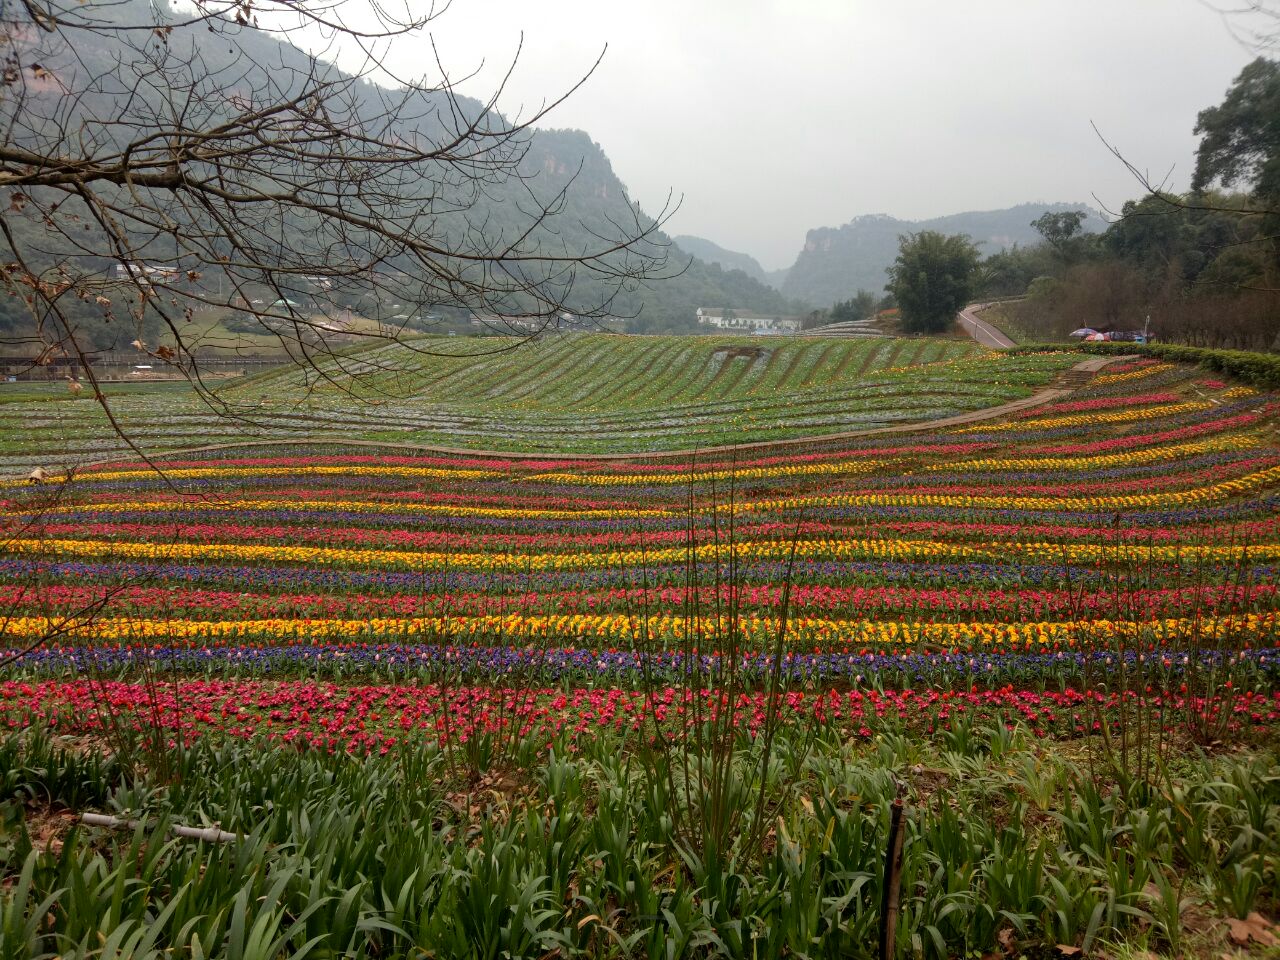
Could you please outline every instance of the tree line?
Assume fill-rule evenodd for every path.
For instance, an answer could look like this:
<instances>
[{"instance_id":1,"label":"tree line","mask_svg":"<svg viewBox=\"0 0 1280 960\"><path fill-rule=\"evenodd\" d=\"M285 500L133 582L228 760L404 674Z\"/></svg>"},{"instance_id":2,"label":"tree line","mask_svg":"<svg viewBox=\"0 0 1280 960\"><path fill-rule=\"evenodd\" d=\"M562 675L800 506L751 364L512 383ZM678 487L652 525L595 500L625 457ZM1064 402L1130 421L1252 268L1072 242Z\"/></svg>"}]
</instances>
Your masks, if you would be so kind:
<instances>
[{"instance_id":1,"label":"tree line","mask_svg":"<svg viewBox=\"0 0 1280 960\"><path fill-rule=\"evenodd\" d=\"M970 300L1021 297L1005 308L1007 318L1027 339L1060 339L1081 325L1103 330L1142 329L1147 322L1158 338L1201 346L1280 351L1280 324L1276 321L1280 281L1280 64L1261 56L1239 73L1222 103L1199 113L1194 132L1201 137L1190 190L1178 194L1147 181L1130 165L1148 193L1125 204L1105 232L1083 233L1086 210L1047 212L1032 224L1043 239L1037 244L984 255L969 237L924 231L903 236L886 288L900 309L902 326L906 332L939 333L948 330L957 311Z\"/></svg>"}]
</instances>

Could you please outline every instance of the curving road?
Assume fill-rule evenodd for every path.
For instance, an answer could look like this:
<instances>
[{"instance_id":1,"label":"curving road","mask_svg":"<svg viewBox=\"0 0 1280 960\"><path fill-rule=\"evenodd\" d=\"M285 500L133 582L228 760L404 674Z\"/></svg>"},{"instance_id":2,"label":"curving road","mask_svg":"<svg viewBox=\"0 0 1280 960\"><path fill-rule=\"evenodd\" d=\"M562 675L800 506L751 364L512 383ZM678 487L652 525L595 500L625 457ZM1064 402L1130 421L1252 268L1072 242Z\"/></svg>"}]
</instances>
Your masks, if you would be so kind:
<instances>
[{"instance_id":1,"label":"curving road","mask_svg":"<svg viewBox=\"0 0 1280 960\"><path fill-rule=\"evenodd\" d=\"M957 319L970 335L981 345L992 349L1003 350L1012 348L1017 345L999 330L979 318L977 314L991 305L990 303L975 303L966 307L958 314Z\"/></svg>"}]
</instances>

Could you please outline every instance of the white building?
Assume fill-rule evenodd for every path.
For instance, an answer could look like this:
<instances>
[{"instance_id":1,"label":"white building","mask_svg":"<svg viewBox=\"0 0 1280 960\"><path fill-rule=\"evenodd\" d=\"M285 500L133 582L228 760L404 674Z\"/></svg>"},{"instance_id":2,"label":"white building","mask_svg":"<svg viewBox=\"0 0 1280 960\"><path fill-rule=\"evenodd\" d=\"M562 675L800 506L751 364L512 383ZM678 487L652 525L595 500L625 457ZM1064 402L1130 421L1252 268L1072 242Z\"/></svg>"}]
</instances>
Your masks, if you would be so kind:
<instances>
[{"instance_id":1,"label":"white building","mask_svg":"<svg viewBox=\"0 0 1280 960\"><path fill-rule=\"evenodd\" d=\"M748 310L739 310L731 308L701 307L697 309L697 319L699 323L724 331L766 335L793 334L799 333L801 329L801 320L794 318L762 315Z\"/></svg>"},{"instance_id":2,"label":"white building","mask_svg":"<svg viewBox=\"0 0 1280 960\"><path fill-rule=\"evenodd\" d=\"M137 262L123 262L115 265L114 272L115 280L132 280L141 285L148 286L152 283L172 283L178 280L180 273L177 268L153 265Z\"/></svg>"}]
</instances>

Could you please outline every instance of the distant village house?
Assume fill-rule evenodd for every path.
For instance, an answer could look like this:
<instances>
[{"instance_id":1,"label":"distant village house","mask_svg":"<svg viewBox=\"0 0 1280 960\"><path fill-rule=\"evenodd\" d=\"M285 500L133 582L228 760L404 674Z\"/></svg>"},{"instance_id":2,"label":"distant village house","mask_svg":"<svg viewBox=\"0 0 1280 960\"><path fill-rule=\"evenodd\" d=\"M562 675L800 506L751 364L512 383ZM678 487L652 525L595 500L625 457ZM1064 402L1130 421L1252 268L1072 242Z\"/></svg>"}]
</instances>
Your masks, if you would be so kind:
<instances>
[{"instance_id":1,"label":"distant village house","mask_svg":"<svg viewBox=\"0 0 1280 960\"><path fill-rule=\"evenodd\" d=\"M763 315L747 310L741 310L730 308L701 307L696 311L699 324L726 331L765 335L798 334L801 329L801 320L797 318Z\"/></svg>"},{"instance_id":2,"label":"distant village house","mask_svg":"<svg viewBox=\"0 0 1280 960\"><path fill-rule=\"evenodd\" d=\"M162 283L173 283L179 279L180 273L178 269L172 267L152 265L138 262L123 262L115 265L114 272L115 280L132 280L141 285L148 286L153 282Z\"/></svg>"}]
</instances>

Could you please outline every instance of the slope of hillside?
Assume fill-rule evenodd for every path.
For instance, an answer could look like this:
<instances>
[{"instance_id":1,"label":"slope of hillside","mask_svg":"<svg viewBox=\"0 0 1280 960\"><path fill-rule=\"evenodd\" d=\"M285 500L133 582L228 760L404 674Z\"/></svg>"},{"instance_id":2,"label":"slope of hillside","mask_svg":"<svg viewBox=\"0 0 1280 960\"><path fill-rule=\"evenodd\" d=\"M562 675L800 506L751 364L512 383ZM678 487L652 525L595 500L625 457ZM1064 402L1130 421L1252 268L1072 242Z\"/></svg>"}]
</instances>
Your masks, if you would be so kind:
<instances>
[{"instance_id":1,"label":"slope of hillside","mask_svg":"<svg viewBox=\"0 0 1280 960\"><path fill-rule=\"evenodd\" d=\"M542 338L517 351L492 352L495 339L424 339L417 346L451 352L455 357L415 353L403 345L363 349L323 364L334 382L304 383L300 370L281 370L222 388L220 396L238 416L220 416L170 384L117 396L112 407L119 421L147 450L158 451L244 439L308 438L339 443L366 440L546 453L623 453L687 449L729 443L787 439L935 420L1025 397L1079 358L1069 354L1013 356L984 351L971 341L885 339L666 337L570 334ZM38 389L22 383L21 399L0 404L0 470L11 473L37 466L68 465L128 454L93 401L73 398L60 384ZM354 400L339 385L358 373L364 377L361 400Z\"/></svg>"},{"instance_id":2,"label":"slope of hillside","mask_svg":"<svg viewBox=\"0 0 1280 960\"><path fill-rule=\"evenodd\" d=\"M249 28L214 42L202 27L181 25L181 17L162 0L120 0L93 11L106 24L176 24L154 44L136 31L110 28L75 31L72 38L32 31L27 58L38 57L52 81L0 104L0 117L14 133L15 142L39 153L60 150L60 129L82 128L86 154L108 156L159 117L179 115L190 130L216 129L236 115L239 101L226 91L250 91L262 102L283 102L299 95L317 74L343 90L328 107L342 128L367 126L384 138L447 146L485 110L478 100L436 92L402 96L365 80L353 81L333 65L312 65L304 53L269 33ZM538 264L536 256L572 257L598 251L653 225L653 218L632 204L599 144L580 130L539 129L518 137L514 149L527 148L514 175L501 182L481 157L474 165L442 162L438 174L404 187L405 210L381 210L384 217L413 215L413 232L436 240L441 248L480 257L494 249L512 248L533 282L543 281L559 303L574 311L644 316L659 325L692 324L698 306L732 306L783 313L785 300L761 279L689 258L659 232L639 253L669 253L668 279L634 283L633 261L620 254L602 259L601 268L573 271L571 292L561 294L568 280L562 262ZM120 253L108 236L75 225L74 236L55 238L33 204L25 216L15 208L5 220L20 246L41 251L50 264L65 256L91 274L112 268ZM421 281L404 295L425 313L451 308L481 312L528 309L530 305L469 294L466 285ZM139 227L130 245L141 259L178 263L200 275L211 270L204 244L194 243L176 253ZM295 209L283 209L280 226L294 249L308 250L316 223ZM421 264L392 244L378 266L422 278ZM509 120L491 113L478 124L493 133L494 156L511 156L512 145L501 141ZM212 221L194 204L176 212L192 221L178 236L200 237ZM154 61L164 65L163 79L134 88L124 79ZM317 258L341 262L333 236L316 234ZM359 260L363 237L355 227L336 244L349 244ZM354 283L341 307L365 308ZM285 276L278 289L302 301ZM281 153L265 161L286 166L291 161ZM0 242L0 257L13 259L7 244ZM382 118L390 110L397 119L384 128ZM0 329L19 321L3 314ZM535 227L540 208L551 212Z\"/></svg>"},{"instance_id":3,"label":"slope of hillside","mask_svg":"<svg viewBox=\"0 0 1280 960\"><path fill-rule=\"evenodd\" d=\"M672 239L686 252L708 263L719 264L724 270L738 270L763 283L768 283L768 276L758 261L748 254L726 249L707 239L690 235L677 235Z\"/></svg>"},{"instance_id":4,"label":"slope of hillside","mask_svg":"<svg viewBox=\"0 0 1280 960\"><path fill-rule=\"evenodd\" d=\"M1081 209L1081 204L1045 203L1028 203L1001 210L963 213L919 221L904 221L885 215L860 216L838 228L823 227L809 231L803 248L781 286L782 292L789 297L806 300L816 305L827 305L852 296L861 288L880 293L886 282L885 270L896 257L900 235L925 230L933 230L949 234L966 234L979 243L984 255L1016 245L1027 245L1041 240L1030 223L1045 212ZM1096 212L1090 210L1084 225L1086 230L1097 231L1104 223Z\"/></svg>"}]
</instances>

